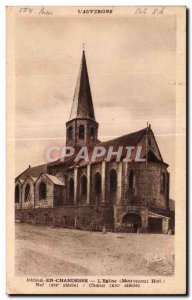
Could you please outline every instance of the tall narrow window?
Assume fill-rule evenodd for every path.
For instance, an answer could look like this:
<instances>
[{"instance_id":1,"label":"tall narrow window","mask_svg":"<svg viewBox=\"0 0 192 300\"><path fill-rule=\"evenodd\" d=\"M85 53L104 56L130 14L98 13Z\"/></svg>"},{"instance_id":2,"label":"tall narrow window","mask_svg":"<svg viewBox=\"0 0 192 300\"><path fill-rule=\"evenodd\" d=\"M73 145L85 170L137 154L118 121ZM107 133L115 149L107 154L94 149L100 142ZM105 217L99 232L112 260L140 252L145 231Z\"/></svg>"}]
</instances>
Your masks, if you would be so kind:
<instances>
[{"instance_id":1,"label":"tall narrow window","mask_svg":"<svg viewBox=\"0 0 192 300\"><path fill-rule=\"evenodd\" d=\"M95 194L97 194L97 195L101 194L101 177L100 173L97 172L95 176L94 184L95 183L94 185L95 189Z\"/></svg>"},{"instance_id":2,"label":"tall narrow window","mask_svg":"<svg viewBox=\"0 0 192 300\"><path fill-rule=\"evenodd\" d=\"M129 177L129 189L133 189L134 187L134 174L133 170L130 170Z\"/></svg>"},{"instance_id":3,"label":"tall narrow window","mask_svg":"<svg viewBox=\"0 0 192 300\"><path fill-rule=\"evenodd\" d=\"M81 179L81 194L82 196L86 196L87 194L87 178L84 174Z\"/></svg>"},{"instance_id":4,"label":"tall narrow window","mask_svg":"<svg viewBox=\"0 0 192 300\"><path fill-rule=\"evenodd\" d=\"M71 140L73 136L73 130L72 126L70 126L67 131L67 136L69 140Z\"/></svg>"},{"instance_id":5,"label":"tall narrow window","mask_svg":"<svg viewBox=\"0 0 192 300\"><path fill-rule=\"evenodd\" d=\"M24 198L25 202L28 201L29 201L30 191L30 186L28 183L25 188L25 193Z\"/></svg>"},{"instance_id":6,"label":"tall narrow window","mask_svg":"<svg viewBox=\"0 0 192 300\"><path fill-rule=\"evenodd\" d=\"M69 183L69 201L72 202L73 202L74 196L74 182L73 178L70 178Z\"/></svg>"},{"instance_id":7,"label":"tall narrow window","mask_svg":"<svg viewBox=\"0 0 192 300\"><path fill-rule=\"evenodd\" d=\"M16 185L15 190L15 203L19 203L20 195L20 190L19 185Z\"/></svg>"},{"instance_id":8,"label":"tall narrow window","mask_svg":"<svg viewBox=\"0 0 192 300\"><path fill-rule=\"evenodd\" d=\"M84 139L85 132L84 125L80 125L79 128L79 139Z\"/></svg>"},{"instance_id":9,"label":"tall narrow window","mask_svg":"<svg viewBox=\"0 0 192 300\"><path fill-rule=\"evenodd\" d=\"M46 184L43 182L41 182L39 186L39 199L41 200L46 199Z\"/></svg>"},{"instance_id":10,"label":"tall narrow window","mask_svg":"<svg viewBox=\"0 0 192 300\"><path fill-rule=\"evenodd\" d=\"M113 168L110 172L110 191L111 193L115 193L117 189L117 173Z\"/></svg>"}]
</instances>

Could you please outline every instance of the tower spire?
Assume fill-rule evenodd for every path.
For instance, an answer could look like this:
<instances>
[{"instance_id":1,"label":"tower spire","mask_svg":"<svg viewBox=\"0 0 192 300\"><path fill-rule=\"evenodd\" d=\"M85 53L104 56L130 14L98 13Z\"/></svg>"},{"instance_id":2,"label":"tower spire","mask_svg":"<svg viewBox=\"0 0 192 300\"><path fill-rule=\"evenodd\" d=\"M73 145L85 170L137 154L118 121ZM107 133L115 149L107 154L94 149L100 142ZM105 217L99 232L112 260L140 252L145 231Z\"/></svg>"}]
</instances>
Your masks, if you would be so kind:
<instances>
[{"instance_id":1,"label":"tower spire","mask_svg":"<svg viewBox=\"0 0 192 300\"><path fill-rule=\"evenodd\" d=\"M85 50L83 49L82 57L80 67L80 69L76 85L70 117L69 121L66 124L67 133L66 144L68 146L80 147L85 146L91 146L98 142L97 135L98 137L98 128L99 124L96 122L95 117L93 104L90 86L87 67L85 54Z\"/></svg>"},{"instance_id":2,"label":"tower spire","mask_svg":"<svg viewBox=\"0 0 192 300\"><path fill-rule=\"evenodd\" d=\"M90 86L88 73L85 54L84 45L83 43L83 50L81 62L80 69L76 85L73 101L72 107L69 120L72 120L76 118L90 119L95 121L95 117L92 98Z\"/></svg>"}]
</instances>

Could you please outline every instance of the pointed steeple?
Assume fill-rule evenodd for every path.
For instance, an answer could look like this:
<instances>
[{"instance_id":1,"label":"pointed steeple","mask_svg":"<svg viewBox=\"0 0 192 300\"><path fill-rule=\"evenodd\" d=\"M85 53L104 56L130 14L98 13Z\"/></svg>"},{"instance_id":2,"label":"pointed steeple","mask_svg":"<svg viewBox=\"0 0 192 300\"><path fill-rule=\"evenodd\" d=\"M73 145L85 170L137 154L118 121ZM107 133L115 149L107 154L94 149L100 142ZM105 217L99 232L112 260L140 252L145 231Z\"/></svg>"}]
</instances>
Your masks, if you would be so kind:
<instances>
[{"instance_id":1,"label":"pointed steeple","mask_svg":"<svg viewBox=\"0 0 192 300\"><path fill-rule=\"evenodd\" d=\"M81 60L80 71L78 76L74 97L69 121L77 118L90 119L95 121L95 117L92 98L90 86L89 81L87 66L86 62L85 51L83 50L82 58Z\"/></svg>"},{"instance_id":2,"label":"pointed steeple","mask_svg":"<svg viewBox=\"0 0 192 300\"><path fill-rule=\"evenodd\" d=\"M89 80L86 62L85 53L84 48L83 50L79 75L77 81L75 92L73 100L72 108L69 121L66 124L67 137L66 138L66 145L75 147L90 146L95 145L98 141L97 137L98 135L98 130L99 124L96 122L95 117L92 98Z\"/></svg>"}]
</instances>

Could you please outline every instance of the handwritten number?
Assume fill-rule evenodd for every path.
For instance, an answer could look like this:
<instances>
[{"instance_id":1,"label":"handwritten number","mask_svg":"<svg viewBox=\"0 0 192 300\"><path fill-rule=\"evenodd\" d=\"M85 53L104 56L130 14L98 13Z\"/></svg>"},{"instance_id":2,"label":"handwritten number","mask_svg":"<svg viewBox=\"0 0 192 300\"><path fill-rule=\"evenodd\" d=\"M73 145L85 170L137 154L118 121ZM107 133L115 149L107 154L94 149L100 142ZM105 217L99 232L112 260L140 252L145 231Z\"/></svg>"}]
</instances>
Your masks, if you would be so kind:
<instances>
[{"instance_id":1,"label":"handwritten number","mask_svg":"<svg viewBox=\"0 0 192 300\"><path fill-rule=\"evenodd\" d=\"M19 13L27 13L31 14L33 11L33 9L31 8L23 7L25 8L20 8Z\"/></svg>"},{"instance_id":2,"label":"handwritten number","mask_svg":"<svg viewBox=\"0 0 192 300\"><path fill-rule=\"evenodd\" d=\"M135 12L135 14L140 15L152 14L155 15L163 15L164 13L165 8L163 7L164 8L159 8L157 7L152 9L152 12L150 8L144 7L146 8L137 8Z\"/></svg>"},{"instance_id":3,"label":"handwritten number","mask_svg":"<svg viewBox=\"0 0 192 300\"><path fill-rule=\"evenodd\" d=\"M27 7L23 7L19 9L19 14L37 14L47 16L51 15L54 13L51 11L47 10L43 7L38 10L39 11L34 11L33 8Z\"/></svg>"}]
</instances>

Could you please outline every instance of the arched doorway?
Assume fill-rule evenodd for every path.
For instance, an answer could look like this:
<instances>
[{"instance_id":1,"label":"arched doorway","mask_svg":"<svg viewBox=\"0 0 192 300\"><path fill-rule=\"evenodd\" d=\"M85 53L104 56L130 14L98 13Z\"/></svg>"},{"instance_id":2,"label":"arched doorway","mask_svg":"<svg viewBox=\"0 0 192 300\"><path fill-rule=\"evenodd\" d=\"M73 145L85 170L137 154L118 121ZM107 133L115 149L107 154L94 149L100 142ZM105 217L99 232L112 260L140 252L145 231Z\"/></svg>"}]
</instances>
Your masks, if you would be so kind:
<instances>
[{"instance_id":1,"label":"arched doorway","mask_svg":"<svg viewBox=\"0 0 192 300\"><path fill-rule=\"evenodd\" d=\"M122 223L125 228L126 231L129 232L136 233L139 227L141 227L141 218L138 214L132 213L128 213L124 215L122 219Z\"/></svg>"},{"instance_id":2,"label":"arched doorway","mask_svg":"<svg viewBox=\"0 0 192 300\"><path fill-rule=\"evenodd\" d=\"M151 233L162 233L162 224L163 218L153 217L149 217L148 220L148 231Z\"/></svg>"}]
</instances>

